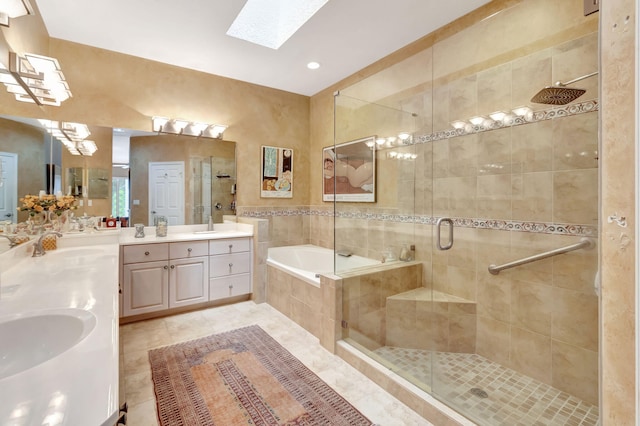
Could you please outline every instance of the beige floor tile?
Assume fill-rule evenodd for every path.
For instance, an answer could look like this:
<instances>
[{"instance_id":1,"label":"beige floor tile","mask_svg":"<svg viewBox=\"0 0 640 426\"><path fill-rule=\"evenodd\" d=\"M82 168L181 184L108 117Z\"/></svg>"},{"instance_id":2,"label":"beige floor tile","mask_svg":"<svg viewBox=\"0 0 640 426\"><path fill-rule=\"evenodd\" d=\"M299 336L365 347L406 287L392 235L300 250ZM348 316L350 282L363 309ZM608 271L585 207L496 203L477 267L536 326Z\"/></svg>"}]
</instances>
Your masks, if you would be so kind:
<instances>
[{"instance_id":1,"label":"beige floor tile","mask_svg":"<svg viewBox=\"0 0 640 426\"><path fill-rule=\"evenodd\" d=\"M150 400L141 403L129 406L129 410L127 414L127 424L134 426L158 426L157 415L155 409L155 400Z\"/></svg>"},{"instance_id":2,"label":"beige floor tile","mask_svg":"<svg viewBox=\"0 0 640 426\"><path fill-rule=\"evenodd\" d=\"M365 376L350 366L345 361L325 350L314 336L267 304L256 304L250 301L121 326L121 338L123 342L126 398L129 405L128 423L137 426L157 426L155 400L148 361L148 350L154 348L256 324L260 326L283 346L375 423L382 426L411 425L427 426L431 424L386 392Z\"/></svg>"}]
</instances>

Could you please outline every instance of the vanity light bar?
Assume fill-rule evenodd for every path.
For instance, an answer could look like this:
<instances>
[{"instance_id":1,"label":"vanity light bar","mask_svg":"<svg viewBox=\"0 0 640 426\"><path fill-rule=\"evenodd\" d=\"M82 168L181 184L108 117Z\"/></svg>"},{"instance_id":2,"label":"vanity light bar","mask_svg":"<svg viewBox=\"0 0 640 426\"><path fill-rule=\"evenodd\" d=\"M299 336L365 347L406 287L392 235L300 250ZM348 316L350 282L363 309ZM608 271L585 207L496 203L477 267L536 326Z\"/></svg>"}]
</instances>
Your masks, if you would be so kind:
<instances>
[{"instance_id":1,"label":"vanity light bar","mask_svg":"<svg viewBox=\"0 0 640 426\"><path fill-rule=\"evenodd\" d=\"M217 139L222 139L224 131L227 129L227 125L209 124L176 119L172 119L164 117L152 117L152 127L154 132L172 134L177 134L197 137L201 137Z\"/></svg>"}]
</instances>

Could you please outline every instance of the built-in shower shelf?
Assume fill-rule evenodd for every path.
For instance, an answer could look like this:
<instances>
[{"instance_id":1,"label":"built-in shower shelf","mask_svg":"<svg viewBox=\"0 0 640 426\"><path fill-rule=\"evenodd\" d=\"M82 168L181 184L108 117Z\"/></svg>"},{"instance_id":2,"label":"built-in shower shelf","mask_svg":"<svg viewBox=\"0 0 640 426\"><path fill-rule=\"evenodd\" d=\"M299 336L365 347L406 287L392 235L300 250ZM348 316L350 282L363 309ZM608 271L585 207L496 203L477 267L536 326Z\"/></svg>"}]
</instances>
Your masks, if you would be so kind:
<instances>
[{"instance_id":1,"label":"built-in shower shelf","mask_svg":"<svg viewBox=\"0 0 640 426\"><path fill-rule=\"evenodd\" d=\"M476 302L452 295L421 287L415 289L387 297L386 302L386 346L391 346L449 352L475 353L476 323Z\"/></svg>"},{"instance_id":2,"label":"built-in shower shelf","mask_svg":"<svg viewBox=\"0 0 640 426\"><path fill-rule=\"evenodd\" d=\"M433 311L438 312L447 312L451 310L466 314L476 314L476 302L438 291L435 291L424 287L420 287L412 290L394 295L387 298L387 302L392 301L412 301L424 303L433 303Z\"/></svg>"}]
</instances>

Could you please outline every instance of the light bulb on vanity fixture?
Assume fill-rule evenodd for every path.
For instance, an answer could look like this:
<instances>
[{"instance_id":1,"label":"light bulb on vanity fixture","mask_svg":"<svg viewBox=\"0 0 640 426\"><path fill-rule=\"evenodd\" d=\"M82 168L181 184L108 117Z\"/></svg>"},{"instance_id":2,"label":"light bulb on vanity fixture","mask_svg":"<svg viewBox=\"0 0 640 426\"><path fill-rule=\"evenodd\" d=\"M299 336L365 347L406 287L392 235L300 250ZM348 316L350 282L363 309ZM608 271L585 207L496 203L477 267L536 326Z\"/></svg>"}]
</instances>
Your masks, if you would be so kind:
<instances>
[{"instance_id":1,"label":"light bulb on vanity fixture","mask_svg":"<svg viewBox=\"0 0 640 426\"><path fill-rule=\"evenodd\" d=\"M176 119L172 119L164 117L152 117L152 128L154 132L160 133L175 134L198 137L217 139L222 139L224 131L227 129L227 125L213 124L209 124Z\"/></svg>"}]
</instances>

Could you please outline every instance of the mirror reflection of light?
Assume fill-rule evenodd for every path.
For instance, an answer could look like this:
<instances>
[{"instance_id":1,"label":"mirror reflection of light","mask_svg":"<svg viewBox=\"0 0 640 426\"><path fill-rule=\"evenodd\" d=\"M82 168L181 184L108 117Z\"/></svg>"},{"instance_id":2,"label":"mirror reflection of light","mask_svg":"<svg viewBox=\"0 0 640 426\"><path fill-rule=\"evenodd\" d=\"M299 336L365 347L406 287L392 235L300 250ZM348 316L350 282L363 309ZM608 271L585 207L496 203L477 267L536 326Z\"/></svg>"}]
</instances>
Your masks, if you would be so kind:
<instances>
[{"instance_id":1,"label":"mirror reflection of light","mask_svg":"<svg viewBox=\"0 0 640 426\"><path fill-rule=\"evenodd\" d=\"M26 424L26 420L27 420L30 409L30 402L22 402L15 407L12 411L9 418L12 422L11 424L17 425L21 425ZM23 418L24 422L21 421Z\"/></svg>"},{"instance_id":2,"label":"mirror reflection of light","mask_svg":"<svg viewBox=\"0 0 640 426\"><path fill-rule=\"evenodd\" d=\"M53 393L49 402L45 417L43 418L42 426L54 426L63 424L65 415L64 415L67 403L67 396L63 393L59 391Z\"/></svg>"}]
</instances>

